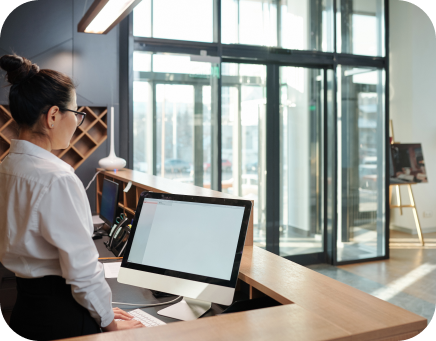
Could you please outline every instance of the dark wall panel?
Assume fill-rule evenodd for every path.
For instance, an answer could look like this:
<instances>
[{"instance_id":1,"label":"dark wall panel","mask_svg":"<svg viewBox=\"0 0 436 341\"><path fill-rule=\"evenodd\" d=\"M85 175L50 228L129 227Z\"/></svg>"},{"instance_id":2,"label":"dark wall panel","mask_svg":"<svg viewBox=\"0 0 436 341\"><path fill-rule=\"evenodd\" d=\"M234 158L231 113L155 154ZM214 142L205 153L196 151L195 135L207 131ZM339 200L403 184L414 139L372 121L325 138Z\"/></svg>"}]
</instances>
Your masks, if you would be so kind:
<instances>
[{"instance_id":1,"label":"dark wall panel","mask_svg":"<svg viewBox=\"0 0 436 341\"><path fill-rule=\"evenodd\" d=\"M53 69L57 71L62 72L72 77L72 70L73 56L71 52L73 48L73 43L72 39L70 39L48 50L41 53L33 58L29 58L32 62L37 64L42 69ZM27 55L21 54L25 56Z\"/></svg>"},{"instance_id":2,"label":"dark wall panel","mask_svg":"<svg viewBox=\"0 0 436 341\"><path fill-rule=\"evenodd\" d=\"M72 12L73 4L72 0L41 0L25 3L13 11L6 20L1 33L0 42L0 48L9 52L12 48L17 54L21 54L29 58L33 58L38 55L60 44L72 39L73 23Z\"/></svg>"},{"instance_id":3,"label":"dark wall panel","mask_svg":"<svg viewBox=\"0 0 436 341\"><path fill-rule=\"evenodd\" d=\"M73 33L74 51L74 61L73 66L74 78L78 83L78 93L92 104L100 103L113 104L118 104L118 26L106 35L99 35L80 33L75 29ZM75 28L82 17L83 13L83 5L86 1L82 1L74 0L74 6Z\"/></svg>"},{"instance_id":4,"label":"dark wall panel","mask_svg":"<svg viewBox=\"0 0 436 341\"><path fill-rule=\"evenodd\" d=\"M114 28L108 35L94 35L77 32L77 25L92 2L84 0L39 0L27 3L17 8L7 19L0 34L0 55L14 52L31 60L42 68L50 68L64 73L71 77L77 86L77 100L79 105L100 106L115 106L115 149L118 154L119 98L119 60L118 51L119 27ZM108 155L109 149L109 140L106 140L75 172L86 186L93 176L98 165L98 160ZM2 76L0 80L0 104L7 104L9 90ZM88 191L88 196L91 206L91 210L95 212L95 184Z\"/></svg>"}]
</instances>

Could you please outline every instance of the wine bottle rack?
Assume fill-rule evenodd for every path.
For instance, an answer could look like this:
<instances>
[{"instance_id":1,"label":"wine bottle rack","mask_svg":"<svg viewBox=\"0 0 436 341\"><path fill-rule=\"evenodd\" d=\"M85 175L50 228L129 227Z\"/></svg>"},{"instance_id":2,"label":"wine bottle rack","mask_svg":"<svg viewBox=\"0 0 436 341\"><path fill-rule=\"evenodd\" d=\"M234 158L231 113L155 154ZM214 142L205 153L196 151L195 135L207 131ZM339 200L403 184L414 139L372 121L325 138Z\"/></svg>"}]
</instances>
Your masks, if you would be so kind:
<instances>
[{"instance_id":1,"label":"wine bottle rack","mask_svg":"<svg viewBox=\"0 0 436 341\"><path fill-rule=\"evenodd\" d=\"M107 107L81 106L78 110L87 114L85 120L80 127L77 128L67 149L53 151L53 154L57 156L69 164L75 169L77 169L107 138ZM13 119L8 106L4 105L0 105L0 162L8 155L12 139L18 138L18 126Z\"/></svg>"}]
</instances>

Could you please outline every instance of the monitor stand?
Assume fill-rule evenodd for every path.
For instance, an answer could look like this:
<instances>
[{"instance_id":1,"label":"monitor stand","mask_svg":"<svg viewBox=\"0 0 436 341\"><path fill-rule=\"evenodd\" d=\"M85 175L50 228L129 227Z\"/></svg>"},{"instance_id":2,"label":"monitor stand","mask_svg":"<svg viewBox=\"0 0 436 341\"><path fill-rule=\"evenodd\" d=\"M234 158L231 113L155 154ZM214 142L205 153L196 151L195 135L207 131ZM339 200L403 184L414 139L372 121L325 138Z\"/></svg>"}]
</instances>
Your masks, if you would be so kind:
<instances>
[{"instance_id":1,"label":"monitor stand","mask_svg":"<svg viewBox=\"0 0 436 341\"><path fill-rule=\"evenodd\" d=\"M211 302L202 301L184 297L181 301L175 304L156 312L160 315L176 319L185 321L194 320L198 318L208 311L211 307Z\"/></svg>"}]
</instances>

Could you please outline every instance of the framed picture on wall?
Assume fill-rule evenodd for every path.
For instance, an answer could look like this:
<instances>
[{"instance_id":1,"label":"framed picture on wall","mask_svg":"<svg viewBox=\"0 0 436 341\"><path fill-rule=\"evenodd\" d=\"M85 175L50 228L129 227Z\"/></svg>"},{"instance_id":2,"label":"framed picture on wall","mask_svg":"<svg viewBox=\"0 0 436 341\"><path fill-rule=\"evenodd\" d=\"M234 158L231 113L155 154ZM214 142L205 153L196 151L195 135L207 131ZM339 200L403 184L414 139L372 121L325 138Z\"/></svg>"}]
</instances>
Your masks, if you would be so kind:
<instances>
[{"instance_id":1,"label":"framed picture on wall","mask_svg":"<svg viewBox=\"0 0 436 341\"><path fill-rule=\"evenodd\" d=\"M421 143L413 143L411 144L391 144L391 168L390 172L391 176L391 182L415 183L424 183L428 182Z\"/></svg>"}]
</instances>

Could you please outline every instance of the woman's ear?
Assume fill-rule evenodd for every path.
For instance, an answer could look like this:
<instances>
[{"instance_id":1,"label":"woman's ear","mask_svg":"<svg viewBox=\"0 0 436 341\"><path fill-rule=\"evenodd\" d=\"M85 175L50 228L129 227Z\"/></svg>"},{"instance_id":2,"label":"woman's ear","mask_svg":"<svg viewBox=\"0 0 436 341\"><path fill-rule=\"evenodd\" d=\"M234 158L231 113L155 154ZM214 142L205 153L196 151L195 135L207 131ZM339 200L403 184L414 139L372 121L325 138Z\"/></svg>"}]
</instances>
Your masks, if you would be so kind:
<instances>
[{"instance_id":1,"label":"woman's ear","mask_svg":"<svg viewBox=\"0 0 436 341\"><path fill-rule=\"evenodd\" d=\"M58 106L52 106L49 110L46 117L47 123L48 128L51 129L55 127L56 123L58 123L59 119L59 115L58 114L60 113L59 108Z\"/></svg>"}]
</instances>

